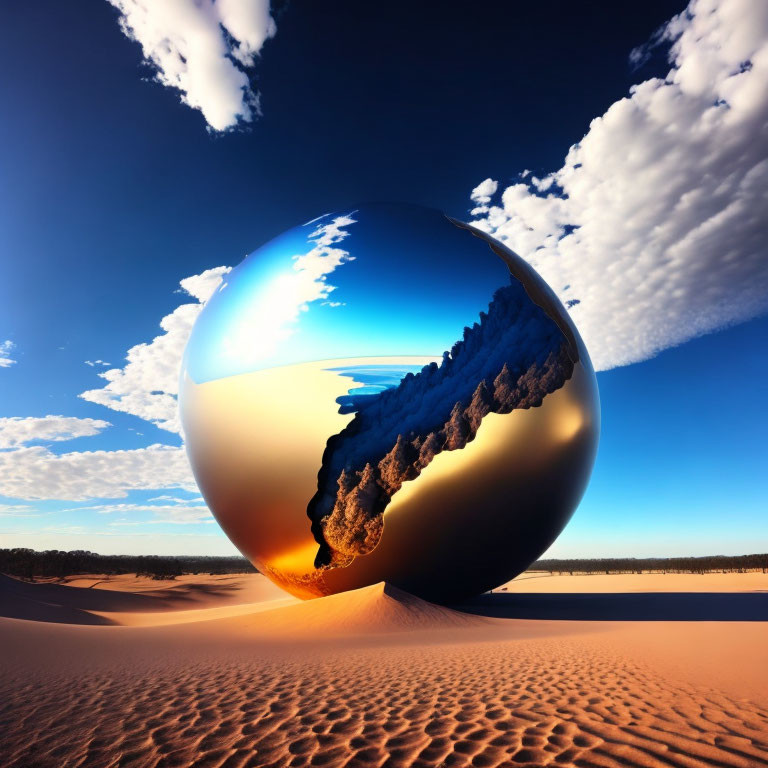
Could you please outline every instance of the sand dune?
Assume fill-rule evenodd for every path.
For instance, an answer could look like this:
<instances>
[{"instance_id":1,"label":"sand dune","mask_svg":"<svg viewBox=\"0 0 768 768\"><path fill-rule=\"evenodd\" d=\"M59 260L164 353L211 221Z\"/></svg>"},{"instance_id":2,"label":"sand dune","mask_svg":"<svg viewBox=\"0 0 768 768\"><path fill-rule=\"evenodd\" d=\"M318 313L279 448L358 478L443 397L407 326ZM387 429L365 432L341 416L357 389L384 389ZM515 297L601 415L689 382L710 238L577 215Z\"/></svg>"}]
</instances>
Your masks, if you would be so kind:
<instances>
[{"instance_id":1,"label":"sand dune","mask_svg":"<svg viewBox=\"0 0 768 768\"><path fill-rule=\"evenodd\" d=\"M124 627L0 618L0 765L16 768L75 766L259 766L418 766L656 766L688 768L768 765L768 627L767 623L526 620L473 616L427 603L383 584L306 603L249 602L261 576L244 580L240 606L233 591L207 598L203 608L165 611L165 625L139 626L135 616L158 614L128 594L105 590L87 605L79 591L69 601L57 591L34 594L50 585L0 585L3 606L10 602L9 588L30 604L54 595L59 604L72 606L76 620L104 605L105 595L119 601L111 619ZM191 621L189 613L208 618Z\"/></svg>"},{"instance_id":2,"label":"sand dune","mask_svg":"<svg viewBox=\"0 0 768 768\"><path fill-rule=\"evenodd\" d=\"M348 592L296 604L269 612L259 617L258 625L242 618L238 623L241 628L248 628L264 634L275 633L297 638L309 633L314 638L348 637L434 630L451 631L487 626L491 620L484 617L470 615L424 601L385 583L381 583Z\"/></svg>"},{"instance_id":3,"label":"sand dune","mask_svg":"<svg viewBox=\"0 0 768 768\"><path fill-rule=\"evenodd\" d=\"M243 616L248 617L298 603L298 598L288 597L261 602L249 603L185 610L158 611L144 612L122 612L104 611L92 612L95 616L105 619L104 623L113 625L137 627L172 626L183 624L217 621Z\"/></svg>"},{"instance_id":4,"label":"sand dune","mask_svg":"<svg viewBox=\"0 0 768 768\"><path fill-rule=\"evenodd\" d=\"M95 588L100 590L146 594L167 601L161 606L162 610L172 610L182 606L189 607L196 603L200 607L229 604L239 604L285 597L285 592L259 574L250 574L198 575L182 575L170 580L159 580L148 577L138 577L134 574L102 575L98 574L66 577L61 583L69 586Z\"/></svg>"},{"instance_id":5,"label":"sand dune","mask_svg":"<svg viewBox=\"0 0 768 768\"><path fill-rule=\"evenodd\" d=\"M260 575L185 577L165 582L128 575L111 577L101 576L81 577L64 584L51 582L31 583L20 581L0 574L0 616L38 621L76 624L171 623L188 619L193 610L215 609L219 611L224 606L242 606L247 603L255 604L270 600L286 599L285 593ZM156 620L150 620L149 614L157 614ZM169 621L168 611L174 618Z\"/></svg>"},{"instance_id":6,"label":"sand dune","mask_svg":"<svg viewBox=\"0 0 768 768\"><path fill-rule=\"evenodd\" d=\"M277 635L296 640L308 637L315 638L350 637L430 630L435 628L450 629L472 628L488 623L488 619L463 613L428 603L386 584L382 583L346 593L308 602L289 596L283 598L238 605L228 605L192 610L157 612L95 612L108 623L126 626L166 626L186 623L217 621L214 631L238 634L246 631L265 638Z\"/></svg>"}]
</instances>

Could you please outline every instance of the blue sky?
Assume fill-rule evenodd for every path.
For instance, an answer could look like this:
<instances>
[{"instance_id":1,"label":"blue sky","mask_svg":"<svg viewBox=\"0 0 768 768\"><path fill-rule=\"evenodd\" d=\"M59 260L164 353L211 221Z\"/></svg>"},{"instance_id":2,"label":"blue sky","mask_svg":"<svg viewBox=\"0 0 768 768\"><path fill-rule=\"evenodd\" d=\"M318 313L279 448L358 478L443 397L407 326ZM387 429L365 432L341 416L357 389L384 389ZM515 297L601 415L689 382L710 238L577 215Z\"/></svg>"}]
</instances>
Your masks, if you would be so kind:
<instances>
[{"instance_id":1,"label":"blue sky","mask_svg":"<svg viewBox=\"0 0 768 768\"><path fill-rule=\"evenodd\" d=\"M4 106L0 136L0 546L157 552L230 552L230 546L199 501L175 430L175 376L186 333L211 290L245 255L287 229L329 211L348 211L364 200L400 200L428 205L487 229L530 260L564 300L576 299L572 314L598 367L603 410L603 437L592 483L571 524L551 552L571 556L765 551L768 547L765 392L768 283L764 197L768 185L764 75L758 67L768 34L758 3L751 19L699 13L698 3L670 28L666 45L645 47L659 27L685 8L682 2L606 5L591 17L569 3L468 3L461 13L438 14L410 3L294 2L259 17L230 37L231 78L190 84L182 105L179 91L152 81L145 21L133 15L135 41L120 32L118 10L105 0L90 0L75 7L42 1L3 6L0 16L0 97ZM238 71L259 95L261 115L238 85ZM184 44L184 17L155 20L170 27Z\"/></svg>"}]
</instances>

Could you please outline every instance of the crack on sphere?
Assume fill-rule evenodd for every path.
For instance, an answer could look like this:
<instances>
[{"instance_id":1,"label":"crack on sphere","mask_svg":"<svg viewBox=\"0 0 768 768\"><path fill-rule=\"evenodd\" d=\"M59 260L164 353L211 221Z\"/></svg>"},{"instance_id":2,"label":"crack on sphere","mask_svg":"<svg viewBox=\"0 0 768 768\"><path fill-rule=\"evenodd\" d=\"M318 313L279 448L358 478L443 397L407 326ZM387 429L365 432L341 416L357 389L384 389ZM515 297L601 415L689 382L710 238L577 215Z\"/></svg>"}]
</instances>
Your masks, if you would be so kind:
<instances>
[{"instance_id":1,"label":"crack on sphere","mask_svg":"<svg viewBox=\"0 0 768 768\"><path fill-rule=\"evenodd\" d=\"M461 449L474 439L486 415L540 406L547 395L561 388L574 372L573 346L543 308L532 301L519 280L512 276L509 284L496 291L486 313L480 312L480 322L464 329L463 338L446 351L440 364L432 362L416 374L408 373L396 387L377 394L346 397L358 411L346 428L328 440L318 478L318 490L306 509L319 547L315 562L316 568L347 566L355 557L371 552L382 538L384 510L404 483L415 478L441 452Z\"/></svg>"}]
</instances>

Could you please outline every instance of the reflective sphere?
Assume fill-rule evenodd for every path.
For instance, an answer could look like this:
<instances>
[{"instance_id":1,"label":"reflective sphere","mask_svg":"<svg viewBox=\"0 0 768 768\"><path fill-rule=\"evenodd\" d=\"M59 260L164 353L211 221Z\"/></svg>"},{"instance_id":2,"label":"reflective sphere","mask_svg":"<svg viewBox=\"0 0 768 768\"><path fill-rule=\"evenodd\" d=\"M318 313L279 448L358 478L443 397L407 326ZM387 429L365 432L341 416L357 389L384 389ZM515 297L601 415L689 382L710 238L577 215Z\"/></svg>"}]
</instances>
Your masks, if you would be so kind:
<instances>
[{"instance_id":1,"label":"reflective sphere","mask_svg":"<svg viewBox=\"0 0 768 768\"><path fill-rule=\"evenodd\" d=\"M385 581L427 599L450 602L493 588L520 573L547 549L569 520L585 489L595 456L599 432L599 403L594 373L584 345L562 304L529 265L493 238L436 211L412 206L379 204L320 217L283 234L251 254L229 274L201 312L186 349L181 382L181 410L189 457L202 494L219 523L240 551L265 575L294 595L309 598Z\"/></svg>"}]
</instances>

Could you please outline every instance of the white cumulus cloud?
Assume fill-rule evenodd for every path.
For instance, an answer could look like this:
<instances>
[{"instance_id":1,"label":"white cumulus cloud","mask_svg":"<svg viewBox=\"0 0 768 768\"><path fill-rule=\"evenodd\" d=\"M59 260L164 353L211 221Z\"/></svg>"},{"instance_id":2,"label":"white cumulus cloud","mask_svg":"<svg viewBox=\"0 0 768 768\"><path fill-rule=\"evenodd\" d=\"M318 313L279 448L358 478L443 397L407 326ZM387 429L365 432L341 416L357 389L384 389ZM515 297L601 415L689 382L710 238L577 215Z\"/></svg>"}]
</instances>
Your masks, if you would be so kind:
<instances>
[{"instance_id":1,"label":"white cumulus cloud","mask_svg":"<svg viewBox=\"0 0 768 768\"><path fill-rule=\"evenodd\" d=\"M197 491L184 448L164 445L152 445L145 448L129 450L72 452L57 455L40 446L26 447L0 452L0 495L15 499L32 500L58 499L80 501L103 498L107 499L124 497L133 490L180 488L189 491Z\"/></svg>"},{"instance_id":2,"label":"white cumulus cloud","mask_svg":"<svg viewBox=\"0 0 768 768\"><path fill-rule=\"evenodd\" d=\"M6 340L1 342L0 343L0 368L6 368L18 362L10 356L16 344L10 340Z\"/></svg>"},{"instance_id":3,"label":"white cumulus cloud","mask_svg":"<svg viewBox=\"0 0 768 768\"><path fill-rule=\"evenodd\" d=\"M472 209L471 214L478 215L489 212L488 205L497 191L499 183L495 180L487 178L472 190L470 194L470 199L476 203L476 207Z\"/></svg>"},{"instance_id":4,"label":"white cumulus cloud","mask_svg":"<svg viewBox=\"0 0 768 768\"><path fill-rule=\"evenodd\" d=\"M541 179L533 178L506 187L497 203L491 205L493 182L487 179L473 191L475 226L496 236L532 264L570 308L598 370L639 361L696 336L752 318L768 308L768 3L750 0L693 0L686 10L663 27L652 42L669 44L669 75L644 81L592 122L585 137L569 151L562 167ZM642 62L643 51L634 51L632 61Z\"/></svg>"},{"instance_id":5,"label":"white cumulus cloud","mask_svg":"<svg viewBox=\"0 0 768 768\"><path fill-rule=\"evenodd\" d=\"M42 417L0 417L0 450L16 448L32 441L63 441L81 437L93 436L110 426L110 422L89 418L82 418L49 415Z\"/></svg>"},{"instance_id":6,"label":"white cumulus cloud","mask_svg":"<svg viewBox=\"0 0 768 768\"><path fill-rule=\"evenodd\" d=\"M183 279L180 284L184 292L195 298L196 302L181 305L159 322L163 332L150 342L136 345L126 353L126 366L105 371L97 375L109 382L105 386L83 392L79 397L115 410L135 415L171 432L180 432L177 403L179 371L184 350L194 322L206 301L218 287L230 268L222 266L210 269L200 274Z\"/></svg>"},{"instance_id":7,"label":"white cumulus cloud","mask_svg":"<svg viewBox=\"0 0 768 768\"><path fill-rule=\"evenodd\" d=\"M223 131L252 120L259 114L259 97L251 86L247 71L252 66L266 40L276 33L276 25L270 14L269 0L108 0L120 13L120 27L127 36L140 44L145 58L154 68L158 82L180 91L182 102L202 113L210 128L216 131Z\"/></svg>"}]
</instances>

